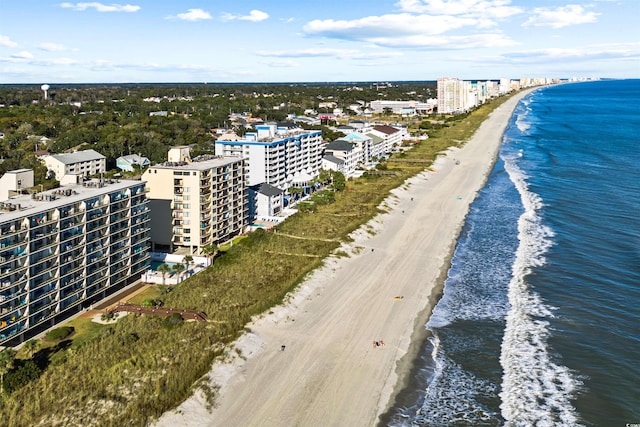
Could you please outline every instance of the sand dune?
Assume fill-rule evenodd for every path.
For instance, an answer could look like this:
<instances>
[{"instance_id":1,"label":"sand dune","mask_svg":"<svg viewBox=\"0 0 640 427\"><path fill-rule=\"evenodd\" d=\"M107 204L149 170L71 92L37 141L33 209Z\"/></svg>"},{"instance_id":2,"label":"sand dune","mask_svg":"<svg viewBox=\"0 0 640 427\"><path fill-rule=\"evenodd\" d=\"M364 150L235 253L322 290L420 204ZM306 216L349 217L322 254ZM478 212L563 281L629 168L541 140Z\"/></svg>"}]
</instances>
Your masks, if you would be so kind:
<instances>
[{"instance_id":1,"label":"sand dune","mask_svg":"<svg viewBox=\"0 0 640 427\"><path fill-rule=\"evenodd\" d=\"M454 246L470 204L483 184L495 160L504 129L522 93L509 100L493 112L464 147L450 150L435 162L435 172L425 172L409 180L387 199L388 213L381 214L354 234L355 241L344 247L352 256L328 259L323 267L314 272L289 299L288 303L257 319L249 327L251 331L238 340L228 362L214 364L209 375L212 383L221 386L217 407L209 412L201 395L195 394L176 409L163 415L156 425L160 427L199 426L372 426L392 401L394 392L405 378L416 351L415 345L424 333L424 325L440 293ZM374 346L376 340L384 340L384 346Z\"/></svg>"}]
</instances>

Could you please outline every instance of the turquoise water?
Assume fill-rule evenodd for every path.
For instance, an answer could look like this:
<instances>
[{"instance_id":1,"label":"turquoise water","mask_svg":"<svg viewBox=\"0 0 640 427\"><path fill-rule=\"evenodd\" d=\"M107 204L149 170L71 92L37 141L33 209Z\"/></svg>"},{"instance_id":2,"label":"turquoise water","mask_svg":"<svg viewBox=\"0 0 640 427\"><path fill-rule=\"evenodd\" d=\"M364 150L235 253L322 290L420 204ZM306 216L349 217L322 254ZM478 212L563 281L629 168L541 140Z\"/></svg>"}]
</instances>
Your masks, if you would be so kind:
<instances>
[{"instance_id":1,"label":"turquoise water","mask_svg":"<svg viewBox=\"0 0 640 427\"><path fill-rule=\"evenodd\" d=\"M179 263L166 262L160 261L151 261L151 269L154 271L158 271L158 267L163 264L167 264L171 270L173 267Z\"/></svg>"}]
</instances>

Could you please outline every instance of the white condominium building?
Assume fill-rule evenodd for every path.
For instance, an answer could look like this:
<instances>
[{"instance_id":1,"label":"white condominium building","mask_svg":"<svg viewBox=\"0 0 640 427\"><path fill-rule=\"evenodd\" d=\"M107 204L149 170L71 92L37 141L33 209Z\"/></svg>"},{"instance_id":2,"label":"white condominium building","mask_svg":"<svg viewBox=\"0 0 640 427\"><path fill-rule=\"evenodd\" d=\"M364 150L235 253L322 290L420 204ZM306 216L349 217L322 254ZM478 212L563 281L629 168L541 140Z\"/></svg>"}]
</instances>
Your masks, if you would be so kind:
<instances>
[{"instance_id":1,"label":"white condominium building","mask_svg":"<svg viewBox=\"0 0 640 427\"><path fill-rule=\"evenodd\" d=\"M89 150L79 151L72 153L49 155L42 159L49 171L54 172L56 180L61 181L64 176L69 174L87 176L95 175L106 171L106 157L94 150Z\"/></svg>"},{"instance_id":2,"label":"white condominium building","mask_svg":"<svg viewBox=\"0 0 640 427\"><path fill-rule=\"evenodd\" d=\"M450 78L446 77L437 79L437 88L438 110L438 114L448 114L466 112L469 108L469 104L470 82L460 80L456 78Z\"/></svg>"},{"instance_id":3,"label":"white condominium building","mask_svg":"<svg viewBox=\"0 0 640 427\"><path fill-rule=\"evenodd\" d=\"M151 238L153 251L174 251L182 249L187 253L201 255L206 246L223 242L245 231L248 221L248 204L245 181L245 162L243 158L206 155L190 159L188 147L175 147L170 150L168 158L176 160L152 166L143 174L142 179L146 183L151 212Z\"/></svg>"},{"instance_id":4,"label":"white condominium building","mask_svg":"<svg viewBox=\"0 0 640 427\"><path fill-rule=\"evenodd\" d=\"M320 130L304 130L292 124L279 124L272 123L256 126L256 132L249 133L243 138L219 138L215 144L215 154L223 156L233 156L247 159L247 185L254 185L262 183L267 183L283 190L293 186L300 187L306 186L310 180L318 174L322 164L322 135Z\"/></svg>"},{"instance_id":5,"label":"white condominium building","mask_svg":"<svg viewBox=\"0 0 640 427\"><path fill-rule=\"evenodd\" d=\"M0 345L15 346L77 313L137 280L149 266L149 218L144 183L137 181L120 181L96 179L43 192L25 193L25 187L12 189L13 196L0 202ZM11 180L0 179L0 186L12 185ZM34 174L32 170L21 170L20 175Z\"/></svg>"},{"instance_id":6,"label":"white condominium building","mask_svg":"<svg viewBox=\"0 0 640 427\"><path fill-rule=\"evenodd\" d=\"M394 146L402 146L403 138L407 137L406 130L405 128L404 132L397 128L387 125L378 125L373 127L369 134L382 138L383 142L384 152L383 154L387 154L393 151Z\"/></svg>"}]
</instances>

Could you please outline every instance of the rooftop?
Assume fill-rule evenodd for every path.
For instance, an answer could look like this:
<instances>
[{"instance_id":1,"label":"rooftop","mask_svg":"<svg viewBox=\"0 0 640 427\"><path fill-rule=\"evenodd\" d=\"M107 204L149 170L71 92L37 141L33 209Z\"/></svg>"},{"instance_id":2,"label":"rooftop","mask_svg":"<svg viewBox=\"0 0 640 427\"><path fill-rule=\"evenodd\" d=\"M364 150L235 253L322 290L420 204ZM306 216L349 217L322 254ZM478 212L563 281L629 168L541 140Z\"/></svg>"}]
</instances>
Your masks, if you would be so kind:
<instances>
[{"instance_id":1,"label":"rooftop","mask_svg":"<svg viewBox=\"0 0 640 427\"><path fill-rule=\"evenodd\" d=\"M93 197L125 189L137 184L142 184L141 181L127 180L99 179L91 179L80 184L64 186L59 188L30 194L26 193L10 197L9 199L0 202L0 223L18 219L44 211L78 202Z\"/></svg>"},{"instance_id":2,"label":"rooftop","mask_svg":"<svg viewBox=\"0 0 640 427\"><path fill-rule=\"evenodd\" d=\"M200 171L236 163L243 160L237 157L207 155L203 155L192 158L190 162L169 162L169 161L157 164L152 166L151 169L176 169Z\"/></svg>"},{"instance_id":3,"label":"rooftop","mask_svg":"<svg viewBox=\"0 0 640 427\"><path fill-rule=\"evenodd\" d=\"M106 157L94 150L90 149L71 153L55 154L50 156L64 164L72 164L102 159L106 159Z\"/></svg>"}]
</instances>

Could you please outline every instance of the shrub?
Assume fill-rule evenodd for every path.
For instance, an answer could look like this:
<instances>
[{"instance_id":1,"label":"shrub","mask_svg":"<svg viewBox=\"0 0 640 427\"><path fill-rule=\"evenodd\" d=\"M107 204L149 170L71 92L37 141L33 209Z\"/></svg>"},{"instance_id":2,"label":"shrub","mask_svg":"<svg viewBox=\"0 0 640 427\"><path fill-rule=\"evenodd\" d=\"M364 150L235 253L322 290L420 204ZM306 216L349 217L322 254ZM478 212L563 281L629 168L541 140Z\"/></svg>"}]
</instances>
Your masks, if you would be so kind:
<instances>
[{"instance_id":1,"label":"shrub","mask_svg":"<svg viewBox=\"0 0 640 427\"><path fill-rule=\"evenodd\" d=\"M9 393L10 393L20 388L39 377L41 373L41 369L37 366L35 362L31 360L28 360L22 363L4 377L4 390Z\"/></svg>"},{"instance_id":2,"label":"shrub","mask_svg":"<svg viewBox=\"0 0 640 427\"><path fill-rule=\"evenodd\" d=\"M182 317L179 313L174 313L164 319L164 323L166 327L170 329L175 327L178 326L183 323L184 319Z\"/></svg>"},{"instance_id":3,"label":"shrub","mask_svg":"<svg viewBox=\"0 0 640 427\"><path fill-rule=\"evenodd\" d=\"M58 341L63 339L69 336L75 331L73 327L69 326L63 326L50 331L46 334L46 338L51 341Z\"/></svg>"},{"instance_id":4,"label":"shrub","mask_svg":"<svg viewBox=\"0 0 640 427\"><path fill-rule=\"evenodd\" d=\"M157 299L150 298L144 300L141 305L145 307L158 307L163 305L163 303L161 300Z\"/></svg>"}]
</instances>

